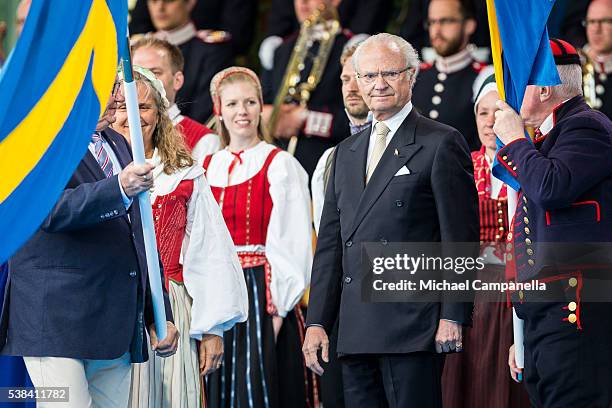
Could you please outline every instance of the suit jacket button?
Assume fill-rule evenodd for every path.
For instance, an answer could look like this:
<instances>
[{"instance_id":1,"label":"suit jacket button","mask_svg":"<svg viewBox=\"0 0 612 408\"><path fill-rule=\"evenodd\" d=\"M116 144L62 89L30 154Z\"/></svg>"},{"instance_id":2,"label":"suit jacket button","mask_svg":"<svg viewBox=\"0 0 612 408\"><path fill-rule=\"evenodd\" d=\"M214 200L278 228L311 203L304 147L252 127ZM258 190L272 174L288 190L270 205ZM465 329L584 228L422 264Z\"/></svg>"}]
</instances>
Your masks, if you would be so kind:
<instances>
[{"instance_id":1,"label":"suit jacket button","mask_svg":"<svg viewBox=\"0 0 612 408\"><path fill-rule=\"evenodd\" d=\"M352 278L350 276L346 276L344 280L344 281L346 284L350 284L352 282Z\"/></svg>"},{"instance_id":2,"label":"suit jacket button","mask_svg":"<svg viewBox=\"0 0 612 408\"><path fill-rule=\"evenodd\" d=\"M345 245L348 247L351 247L353 243L351 242L353 241L347 241Z\"/></svg>"},{"instance_id":3,"label":"suit jacket button","mask_svg":"<svg viewBox=\"0 0 612 408\"><path fill-rule=\"evenodd\" d=\"M131 277L136 277L136 271L132 270L132 272L131 270L129 274L130 276Z\"/></svg>"},{"instance_id":4,"label":"suit jacket button","mask_svg":"<svg viewBox=\"0 0 612 408\"><path fill-rule=\"evenodd\" d=\"M340 214L341 211L340 208L337 208L338 215L339 214Z\"/></svg>"},{"instance_id":5,"label":"suit jacket button","mask_svg":"<svg viewBox=\"0 0 612 408\"><path fill-rule=\"evenodd\" d=\"M399 207L403 207L404 203L402 200L396 200L396 206Z\"/></svg>"},{"instance_id":6,"label":"suit jacket button","mask_svg":"<svg viewBox=\"0 0 612 408\"><path fill-rule=\"evenodd\" d=\"M388 241L386 239L382 238L380 241L383 245L387 245Z\"/></svg>"}]
</instances>

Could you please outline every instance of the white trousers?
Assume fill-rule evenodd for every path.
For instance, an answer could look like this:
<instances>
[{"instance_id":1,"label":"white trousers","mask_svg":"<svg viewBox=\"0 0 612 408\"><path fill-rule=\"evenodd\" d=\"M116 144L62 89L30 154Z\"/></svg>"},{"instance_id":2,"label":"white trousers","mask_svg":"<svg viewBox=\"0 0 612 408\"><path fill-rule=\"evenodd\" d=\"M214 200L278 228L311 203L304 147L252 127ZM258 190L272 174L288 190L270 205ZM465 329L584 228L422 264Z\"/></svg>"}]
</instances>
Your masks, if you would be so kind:
<instances>
[{"instance_id":1,"label":"white trousers","mask_svg":"<svg viewBox=\"0 0 612 408\"><path fill-rule=\"evenodd\" d=\"M68 387L69 402L65 403L55 402L37 402L37 408L126 408L128 403L130 386L131 374L130 353L126 353L119 358L112 360L85 360L55 357L24 357L25 364L29 375L35 387Z\"/></svg>"}]
</instances>

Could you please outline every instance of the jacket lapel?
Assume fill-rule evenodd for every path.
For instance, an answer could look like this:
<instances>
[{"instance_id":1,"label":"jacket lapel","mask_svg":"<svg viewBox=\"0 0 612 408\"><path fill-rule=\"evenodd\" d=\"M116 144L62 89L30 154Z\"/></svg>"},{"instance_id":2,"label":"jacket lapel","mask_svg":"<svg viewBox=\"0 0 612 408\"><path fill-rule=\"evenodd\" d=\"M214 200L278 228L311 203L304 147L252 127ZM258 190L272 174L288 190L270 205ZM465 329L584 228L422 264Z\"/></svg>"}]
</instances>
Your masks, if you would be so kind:
<instances>
[{"instance_id":1,"label":"jacket lapel","mask_svg":"<svg viewBox=\"0 0 612 408\"><path fill-rule=\"evenodd\" d=\"M397 172L403 167L422 146L415 144L415 134L416 124L418 120L418 114L414 108L400 127L385 150L379 162L361 196L356 211L354 220L347 237L351 236L363 220L365 216ZM361 163L363 168L360 174L362 180L362 184L365 184L365 164L367 156L367 147L368 143L364 143L366 155L364 155Z\"/></svg>"}]
</instances>

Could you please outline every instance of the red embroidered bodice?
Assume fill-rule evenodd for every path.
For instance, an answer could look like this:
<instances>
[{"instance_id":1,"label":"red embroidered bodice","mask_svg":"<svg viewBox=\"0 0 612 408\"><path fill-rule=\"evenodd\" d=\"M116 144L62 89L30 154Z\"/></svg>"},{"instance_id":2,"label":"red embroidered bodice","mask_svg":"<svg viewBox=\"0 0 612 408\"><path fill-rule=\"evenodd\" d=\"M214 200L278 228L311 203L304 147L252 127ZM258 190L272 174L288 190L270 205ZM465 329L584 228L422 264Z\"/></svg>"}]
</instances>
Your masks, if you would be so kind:
<instances>
[{"instance_id":1,"label":"red embroidered bodice","mask_svg":"<svg viewBox=\"0 0 612 408\"><path fill-rule=\"evenodd\" d=\"M193 193L194 184L193 180L182 180L173 192L162 196L157 196L153 204L153 215L157 244L164 270L166 286L168 286L168 280L171 279L179 282L183 282L182 266L179 261L181 253L182 244L187 223L187 204L191 198Z\"/></svg>"},{"instance_id":2,"label":"red embroidered bodice","mask_svg":"<svg viewBox=\"0 0 612 408\"><path fill-rule=\"evenodd\" d=\"M267 177L268 168L274 158L282 149L274 149L268 155L261 169L252 177L238 184L225 187L211 186L212 192L221 209L227 226L235 245L239 246L254 245L265 245L267 235L267 231L273 204L269 191L269 183ZM241 153L233 153L235 157L228 170L230 174L235 166L242 162ZM203 165L204 169L207 170L213 155L208 155L205 159Z\"/></svg>"},{"instance_id":3,"label":"red embroidered bodice","mask_svg":"<svg viewBox=\"0 0 612 408\"><path fill-rule=\"evenodd\" d=\"M496 200L491 198L491 170L485 156L485 148L483 145L479 151L472 152L472 157L474 169L474 175L479 201L480 229L480 241L483 243L501 243L505 242L508 232L507 209L507 187L504 183Z\"/></svg>"}]
</instances>

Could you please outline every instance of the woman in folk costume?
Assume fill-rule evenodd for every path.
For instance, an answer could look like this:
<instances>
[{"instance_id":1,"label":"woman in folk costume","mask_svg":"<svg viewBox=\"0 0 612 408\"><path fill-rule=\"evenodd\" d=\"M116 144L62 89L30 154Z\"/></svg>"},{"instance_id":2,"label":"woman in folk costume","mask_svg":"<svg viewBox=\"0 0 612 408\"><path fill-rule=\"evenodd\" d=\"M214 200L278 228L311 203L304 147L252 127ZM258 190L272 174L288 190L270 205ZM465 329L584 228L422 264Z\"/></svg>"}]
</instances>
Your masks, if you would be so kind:
<instances>
[{"instance_id":1,"label":"woman in folk costume","mask_svg":"<svg viewBox=\"0 0 612 408\"><path fill-rule=\"evenodd\" d=\"M494 408L519 407L529 407L529 401L526 393L521 385L513 382L508 372L507 363L507 352L513 342L512 335L512 310L508 306L505 293L476 292L472 327L464 329L463 352L447 355L442 376L443 406L455 408L487 407ZM475 92L475 103L474 107L479 138L482 145L481 149L472 153L474 176L479 198L480 226L480 255L484 260L485 267L477 273L476 279L486 282L505 282L505 243L508 235L507 204L507 185L492 175L491 171L496 151L496 137L493 131L493 125L495 121L496 102L500 99L493 74L484 76Z\"/></svg>"},{"instance_id":2,"label":"woman in folk costume","mask_svg":"<svg viewBox=\"0 0 612 408\"><path fill-rule=\"evenodd\" d=\"M222 362L223 348L223 332L232 328L236 323L245 321L248 314L247 292L241 268L225 223L200 166L195 163L185 145L182 137L174 127L167 113L168 104L162 83L149 71L139 67L134 67L137 84L140 117L146 158L154 166L154 189L151 193L151 198L158 249L164 269L165 283L168 289L176 325L181 335L177 354L164 360L151 353L149 363L134 366L132 386L131 407L165 407L198 408L204 406L203 376L219 368ZM112 127L130 141L126 110L123 104L117 108L117 119Z\"/></svg>"},{"instance_id":3,"label":"woman in folk costume","mask_svg":"<svg viewBox=\"0 0 612 408\"><path fill-rule=\"evenodd\" d=\"M207 381L209 407L308 407L318 403L312 395L312 385L307 383L307 375L300 350L303 336L303 318L297 306L309 282L312 259L311 222L307 174L296 160L289 154L264 141L264 129L261 118L262 106L262 93L259 79L250 69L231 67L218 73L210 83L218 129L225 149L204 158L204 168L213 193L219 203L242 265L249 295L249 316L247 322L236 325L233 330L225 333L225 357L221 370L214 373Z\"/></svg>"}]
</instances>

